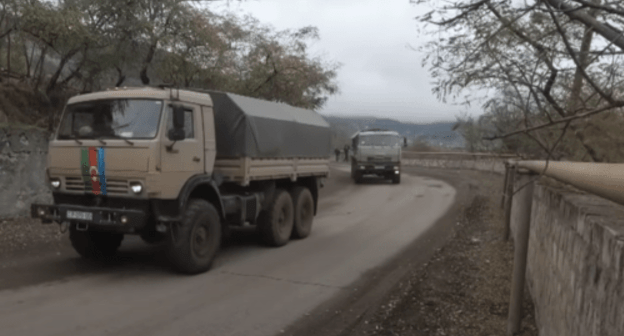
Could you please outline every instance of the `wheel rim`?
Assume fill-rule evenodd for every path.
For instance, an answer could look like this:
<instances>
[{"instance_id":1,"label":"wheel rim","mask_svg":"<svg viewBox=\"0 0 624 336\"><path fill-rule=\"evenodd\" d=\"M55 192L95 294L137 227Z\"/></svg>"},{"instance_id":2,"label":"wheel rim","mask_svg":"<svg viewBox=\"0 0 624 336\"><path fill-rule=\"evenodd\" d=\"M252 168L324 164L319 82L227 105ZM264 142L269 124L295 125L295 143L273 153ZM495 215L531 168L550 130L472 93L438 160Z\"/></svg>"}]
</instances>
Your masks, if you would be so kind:
<instances>
[{"instance_id":1,"label":"wheel rim","mask_svg":"<svg viewBox=\"0 0 624 336\"><path fill-rule=\"evenodd\" d=\"M198 257L203 257L207 255L210 249L210 234L207 227L204 225L197 225L194 229L191 239L192 249L193 253Z\"/></svg>"}]
</instances>

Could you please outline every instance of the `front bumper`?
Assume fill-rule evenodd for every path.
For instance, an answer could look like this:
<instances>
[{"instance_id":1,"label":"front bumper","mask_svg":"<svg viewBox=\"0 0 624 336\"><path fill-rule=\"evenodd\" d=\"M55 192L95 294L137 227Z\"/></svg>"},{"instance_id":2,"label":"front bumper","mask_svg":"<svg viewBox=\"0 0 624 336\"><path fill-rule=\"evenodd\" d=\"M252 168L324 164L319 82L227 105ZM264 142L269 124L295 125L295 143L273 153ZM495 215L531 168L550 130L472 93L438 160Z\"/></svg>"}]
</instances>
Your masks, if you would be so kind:
<instances>
[{"instance_id":1,"label":"front bumper","mask_svg":"<svg viewBox=\"0 0 624 336\"><path fill-rule=\"evenodd\" d=\"M31 218L41 218L43 223L58 222L56 223L67 222L86 224L90 226L117 230L131 232L141 228L146 225L147 214L141 210L135 210L99 207L60 204L56 205L31 204ZM91 219L68 218L68 211L79 212L86 214L91 214Z\"/></svg>"},{"instance_id":2,"label":"front bumper","mask_svg":"<svg viewBox=\"0 0 624 336\"><path fill-rule=\"evenodd\" d=\"M367 162L365 163L359 163L355 165L355 169L362 175L372 174L381 175L396 175L400 174L401 168L399 164L391 163L371 163Z\"/></svg>"}]
</instances>

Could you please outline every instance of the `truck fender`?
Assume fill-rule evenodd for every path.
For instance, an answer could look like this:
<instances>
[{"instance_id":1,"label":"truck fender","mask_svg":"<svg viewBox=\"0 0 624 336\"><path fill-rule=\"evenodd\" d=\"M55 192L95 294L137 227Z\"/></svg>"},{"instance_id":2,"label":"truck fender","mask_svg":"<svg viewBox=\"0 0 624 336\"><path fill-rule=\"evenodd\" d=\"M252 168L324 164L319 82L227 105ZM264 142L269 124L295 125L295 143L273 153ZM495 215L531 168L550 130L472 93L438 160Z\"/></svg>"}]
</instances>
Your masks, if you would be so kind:
<instances>
[{"instance_id":1,"label":"truck fender","mask_svg":"<svg viewBox=\"0 0 624 336\"><path fill-rule=\"evenodd\" d=\"M187 181L181 190L178 198L180 213L181 215L185 208L189 199L194 198L201 198L207 200L216 207L221 218L224 219L225 215L221 194L216 183L212 177L208 175L195 175Z\"/></svg>"}]
</instances>

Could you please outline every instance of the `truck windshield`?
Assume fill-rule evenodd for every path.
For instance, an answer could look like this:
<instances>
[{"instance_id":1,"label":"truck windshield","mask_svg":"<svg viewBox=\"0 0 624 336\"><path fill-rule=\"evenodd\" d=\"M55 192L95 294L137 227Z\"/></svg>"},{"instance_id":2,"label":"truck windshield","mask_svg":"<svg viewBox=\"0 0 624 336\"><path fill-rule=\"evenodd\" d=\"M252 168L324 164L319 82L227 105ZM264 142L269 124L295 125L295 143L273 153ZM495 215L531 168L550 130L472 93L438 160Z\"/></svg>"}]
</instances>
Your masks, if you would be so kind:
<instances>
[{"instance_id":1,"label":"truck windshield","mask_svg":"<svg viewBox=\"0 0 624 336\"><path fill-rule=\"evenodd\" d=\"M380 134L378 135L370 135L360 136L359 146L374 146L395 147L400 146L400 138L394 135Z\"/></svg>"},{"instance_id":2,"label":"truck windshield","mask_svg":"<svg viewBox=\"0 0 624 336\"><path fill-rule=\"evenodd\" d=\"M98 100L68 105L65 112L59 128L58 139L125 138L140 139L155 138L158 129L163 102L159 100L121 99L111 99L109 100Z\"/></svg>"}]
</instances>

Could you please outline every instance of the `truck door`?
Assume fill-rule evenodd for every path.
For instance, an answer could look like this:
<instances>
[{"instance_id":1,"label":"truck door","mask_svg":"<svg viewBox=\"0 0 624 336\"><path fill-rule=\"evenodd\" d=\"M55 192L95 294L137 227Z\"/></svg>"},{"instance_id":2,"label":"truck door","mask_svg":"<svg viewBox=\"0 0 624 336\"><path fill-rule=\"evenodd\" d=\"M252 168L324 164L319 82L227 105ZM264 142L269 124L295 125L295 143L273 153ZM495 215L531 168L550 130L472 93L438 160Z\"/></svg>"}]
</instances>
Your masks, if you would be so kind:
<instances>
[{"instance_id":1,"label":"truck door","mask_svg":"<svg viewBox=\"0 0 624 336\"><path fill-rule=\"evenodd\" d=\"M184 127L185 133L185 139L174 143L169 137L169 132L173 127L173 122L172 118L173 112L170 106L166 107L165 122L165 132L162 132L161 163L161 173L165 183L175 190L179 190L189 177L204 171L204 152L203 148L204 142L202 128L202 121L201 108L197 105L184 103L185 113Z\"/></svg>"}]
</instances>

